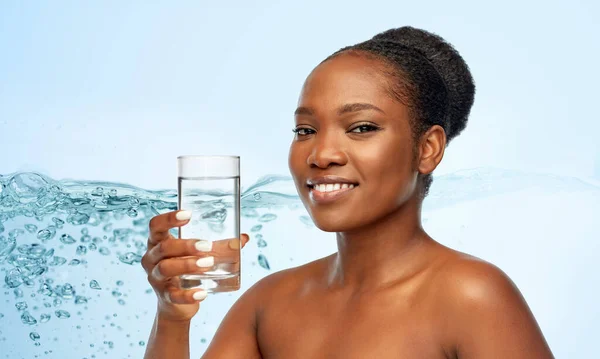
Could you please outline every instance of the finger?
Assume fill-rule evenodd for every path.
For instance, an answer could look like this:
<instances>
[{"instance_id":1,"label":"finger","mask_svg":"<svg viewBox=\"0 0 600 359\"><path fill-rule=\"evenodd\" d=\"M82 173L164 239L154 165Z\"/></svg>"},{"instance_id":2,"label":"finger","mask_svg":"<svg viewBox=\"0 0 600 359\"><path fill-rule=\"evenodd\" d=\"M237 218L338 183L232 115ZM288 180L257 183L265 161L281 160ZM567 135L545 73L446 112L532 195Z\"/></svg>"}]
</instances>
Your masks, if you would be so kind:
<instances>
[{"instance_id":1,"label":"finger","mask_svg":"<svg viewBox=\"0 0 600 359\"><path fill-rule=\"evenodd\" d=\"M173 238L168 231L172 228L179 227L185 225L191 217L191 211L172 211L153 217L149 222L150 235L148 241L148 246L149 248L161 241L168 238Z\"/></svg>"},{"instance_id":2,"label":"finger","mask_svg":"<svg viewBox=\"0 0 600 359\"><path fill-rule=\"evenodd\" d=\"M209 255L212 249L212 242L203 240L184 240L172 238L168 238L160 242L148 251L144 256L146 257L146 264L152 267L153 266L160 261L167 258L190 256L196 256L200 257Z\"/></svg>"},{"instance_id":3,"label":"finger","mask_svg":"<svg viewBox=\"0 0 600 359\"><path fill-rule=\"evenodd\" d=\"M192 304L203 301L207 296L208 293L204 290L201 289L197 290L185 290L171 286L165 289L165 296L167 300L171 303L178 304Z\"/></svg>"},{"instance_id":4,"label":"finger","mask_svg":"<svg viewBox=\"0 0 600 359\"><path fill-rule=\"evenodd\" d=\"M163 259L154 266L150 274L153 280L158 281L162 281L177 276L188 274L201 274L213 270L215 266L219 266L220 269L232 271L229 267L236 268L239 270L239 251L237 255L223 257L219 256L191 257L183 258L179 257Z\"/></svg>"}]
</instances>

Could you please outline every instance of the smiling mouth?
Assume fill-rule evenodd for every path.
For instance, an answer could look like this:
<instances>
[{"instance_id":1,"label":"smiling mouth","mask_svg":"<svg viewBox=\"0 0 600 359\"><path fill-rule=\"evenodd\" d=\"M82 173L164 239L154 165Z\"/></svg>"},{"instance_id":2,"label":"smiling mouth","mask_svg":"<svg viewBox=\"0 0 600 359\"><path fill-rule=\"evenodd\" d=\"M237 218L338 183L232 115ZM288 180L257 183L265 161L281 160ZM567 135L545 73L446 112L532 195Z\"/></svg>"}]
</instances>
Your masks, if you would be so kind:
<instances>
[{"instance_id":1,"label":"smiling mouth","mask_svg":"<svg viewBox=\"0 0 600 359\"><path fill-rule=\"evenodd\" d=\"M345 183L343 184L325 184L309 185L309 194L310 198L316 202L331 202L336 200L352 192L359 184L349 184Z\"/></svg>"}]
</instances>

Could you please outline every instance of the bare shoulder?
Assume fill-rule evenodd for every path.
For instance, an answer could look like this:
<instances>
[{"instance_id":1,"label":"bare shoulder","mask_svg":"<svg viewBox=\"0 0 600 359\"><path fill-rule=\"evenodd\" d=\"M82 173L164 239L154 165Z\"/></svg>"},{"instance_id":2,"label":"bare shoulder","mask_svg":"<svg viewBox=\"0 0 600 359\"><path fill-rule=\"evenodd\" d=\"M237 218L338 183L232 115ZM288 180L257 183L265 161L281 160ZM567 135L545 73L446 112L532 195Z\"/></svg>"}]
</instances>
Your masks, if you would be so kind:
<instances>
[{"instance_id":1,"label":"bare shoulder","mask_svg":"<svg viewBox=\"0 0 600 359\"><path fill-rule=\"evenodd\" d=\"M518 358L551 358L552 354L532 313L525 299L515 284L507 274L496 266L482 259L456 251L448 250L446 258L436 269L436 273L432 284L438 287L436 294L440 297L439 304L446 315L449 339L459 358L503 357Z\"/></svg>"},{"instance_id":2,"label":"bare shoulder","mask_svg":"<svg viewBox=\"0 0 600 359\"><path fill-rule=\"evenodd\" d=\"M463 305L475 304L492 303L496 301L504 302L507 300L512 300L523 299L515 284L505 272L495 265L479 258L463 253L456 251L448 253L447 258L437 269L436 280L446 294L452 298L455 303L459 303Z\"/></svg>"}]
</instances>

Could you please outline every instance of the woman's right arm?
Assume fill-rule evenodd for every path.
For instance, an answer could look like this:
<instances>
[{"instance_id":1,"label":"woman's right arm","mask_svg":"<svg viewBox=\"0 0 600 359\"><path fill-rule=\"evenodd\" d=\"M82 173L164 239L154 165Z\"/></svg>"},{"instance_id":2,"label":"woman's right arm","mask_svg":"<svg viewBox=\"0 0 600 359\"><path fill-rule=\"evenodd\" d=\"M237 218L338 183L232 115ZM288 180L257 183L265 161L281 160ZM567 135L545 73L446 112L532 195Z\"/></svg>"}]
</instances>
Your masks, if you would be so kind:
<instances>
[{"instance_id":1,"label":"woman's right arm","mask_svg":"<svg viewBox=\"0 0 600 359\"><path fill-rule=\"evenodd\" d=\"M228 239L212 242L208 242L200 240L182 240L176 239L168 232L172 228L183 226L189 222L191 214L185 211L175 211L153 217L150 221L150 233L146 252L142 258L141 263L148 276L148 280L157 295L157 314L149 338L144 359L189 359L189 335L190 321L199 309L199 303L207 297L206 291L199 289L180 289L179 276L183 274L203 273L212 267L198 267L197 262L199 258L211 256L215 258L213 262L226 261L240 257L231 255L239 250L240 243L239 239ZM242 248L250 239L247 234L242 234L241 239Z\"/></svg>"},{"instance_id":2,"label":"woman's right arm","mask_svg":"<svg viewBox=\"0 0 600 359\"><path fill-rule=\"evenodd\" d=\"M155 359L172 358L176 359L183 358L187 359L190 357L189 348L189 337L190 321L172 321L168 319L161 318L160 314L157 314L151 331L146 350L145 359Z\"/></svg>"}]
</instances>

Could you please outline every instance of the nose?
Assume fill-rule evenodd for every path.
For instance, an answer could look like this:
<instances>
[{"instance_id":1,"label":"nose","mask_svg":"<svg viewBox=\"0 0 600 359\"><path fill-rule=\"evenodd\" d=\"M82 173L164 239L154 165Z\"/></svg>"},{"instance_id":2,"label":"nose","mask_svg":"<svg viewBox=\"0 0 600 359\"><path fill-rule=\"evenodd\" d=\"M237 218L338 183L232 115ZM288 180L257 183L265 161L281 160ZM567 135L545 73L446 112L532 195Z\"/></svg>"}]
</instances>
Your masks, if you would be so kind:
<instances>
[{"instance_id":1,"label":"nose","mask_svg":"<svg viewBox=\"0 0 600 359\"><path fill-rule=\"evenodd\" d=\"M340 140L336 138L336 134L331 132L330 130L328 135L325 131L322 131L311 139L313 145L310 154L307 159L307 164L311 167L316 167L326 169L333 165L345 165L347 162L347 155L340 144Z\"/></svg>"}]
</instances>

